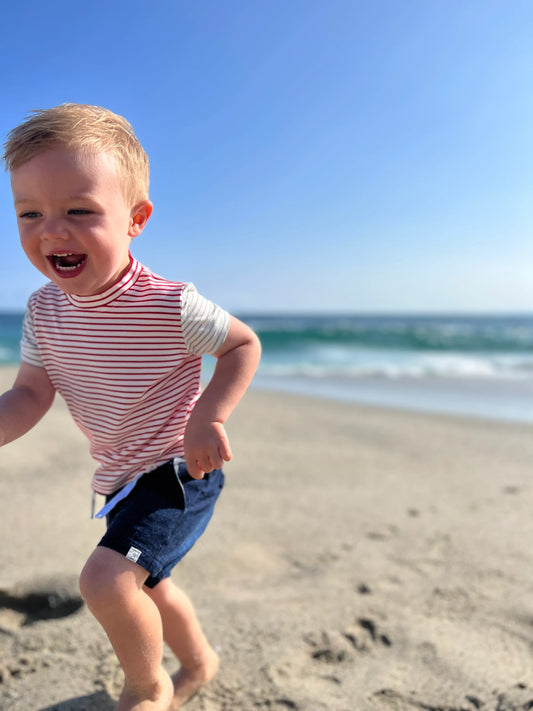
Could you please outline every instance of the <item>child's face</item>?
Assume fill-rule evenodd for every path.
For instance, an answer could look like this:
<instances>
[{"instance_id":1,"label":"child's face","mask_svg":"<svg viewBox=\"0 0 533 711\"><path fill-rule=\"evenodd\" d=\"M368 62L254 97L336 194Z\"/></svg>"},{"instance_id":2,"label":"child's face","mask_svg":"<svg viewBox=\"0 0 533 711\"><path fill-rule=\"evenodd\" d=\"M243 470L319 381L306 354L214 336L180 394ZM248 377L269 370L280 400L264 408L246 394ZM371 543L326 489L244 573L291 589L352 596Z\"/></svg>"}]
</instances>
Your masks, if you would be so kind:
<instances>
[{"instance_id":1,"label":"child's face","mask_svg":"<svg viewBox=\"0 0 533 711\"><path fill-rule=\"evenodd\" d=\"M114 160L108 153L91 154L63 147L58 147L39 154L12 172L11 181L21 243L26 254L35 267L67 293L83 296L99 294L120 279L129 267L129 248L131 239L141 232L151 212L151 205L147 200L132 207L126 204Z\"/></svg>"}]
</instances>

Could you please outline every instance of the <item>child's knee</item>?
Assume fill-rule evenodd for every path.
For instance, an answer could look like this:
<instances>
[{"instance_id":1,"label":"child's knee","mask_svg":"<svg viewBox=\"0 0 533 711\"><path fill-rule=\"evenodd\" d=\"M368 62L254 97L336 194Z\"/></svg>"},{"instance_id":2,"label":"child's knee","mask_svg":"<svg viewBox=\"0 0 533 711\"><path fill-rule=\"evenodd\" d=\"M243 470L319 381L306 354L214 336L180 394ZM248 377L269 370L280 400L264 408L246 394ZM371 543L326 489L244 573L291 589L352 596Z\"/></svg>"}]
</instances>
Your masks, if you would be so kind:
<instances>
[{"instance_id":1,"label":"child's knee","mask_svg":"<svg viewBox=\"0 0 533 711\"><path fill-rule=\"evenodd\" d=\"M81 595L90 609L99 600L97 599L107 593L109 582L109 573L106 571L102 561L100 561L100 556L96 555L98 548L90 557L86 563L80 575L79 584Z\"/></svg>"},{"instance_id":2,"label":"child's knee","mask_svg":"<svg viewBox=\"0 0 533 711\"><path fill-rule=\"evenodd\" d=\"M81 594L89 609L93 610L102 606L109 607L114 605L121 606L126 604L130 596L142 587L144 572L140 567L127 560L121 555L110 549L98 547L90 556L80 575L79 584Z\"/></svg>"}]
</instances>

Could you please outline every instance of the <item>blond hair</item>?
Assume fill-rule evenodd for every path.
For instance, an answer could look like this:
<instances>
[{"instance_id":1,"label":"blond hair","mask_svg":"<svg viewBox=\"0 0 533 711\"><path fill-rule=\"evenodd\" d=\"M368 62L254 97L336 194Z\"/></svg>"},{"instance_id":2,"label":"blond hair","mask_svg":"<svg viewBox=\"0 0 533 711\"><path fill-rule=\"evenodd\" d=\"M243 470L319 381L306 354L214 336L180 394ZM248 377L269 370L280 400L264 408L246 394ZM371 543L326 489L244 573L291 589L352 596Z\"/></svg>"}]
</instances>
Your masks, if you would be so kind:
<instances>
[{"instance_id":1,"label":"blond hair","mask_svg":"<svg viewBox=\"0 0 533 711\"><path fill-rule=\"evenodd\" d=\"M132 204L148 199L149 177L149 161L129 122L121 116L102 107L84 104L66 103L53 108L32 111L25 121L11 131L4 146L4 159L7 170L13 171L40 153L58 146L82 150L92 153L106 152L113 156L116 161L120 181L125 199Z\"/></svg>"}]
</instances>

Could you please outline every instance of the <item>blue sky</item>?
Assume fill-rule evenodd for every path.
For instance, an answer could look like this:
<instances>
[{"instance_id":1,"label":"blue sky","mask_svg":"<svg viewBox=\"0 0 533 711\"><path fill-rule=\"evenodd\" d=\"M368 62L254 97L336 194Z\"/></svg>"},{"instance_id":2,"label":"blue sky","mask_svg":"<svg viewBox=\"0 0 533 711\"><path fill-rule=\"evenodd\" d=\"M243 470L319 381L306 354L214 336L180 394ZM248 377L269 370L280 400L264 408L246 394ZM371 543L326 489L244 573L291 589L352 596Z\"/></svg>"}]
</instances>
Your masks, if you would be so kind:
<instances>
[{"instance_id":1,"label":"blue sky","mask_svg":"<svg viewBox=\"0 0 533 711\"><path fill-rule=\"evenodd\" d=\"M70 101L103 105L129 118L151 159L154 216L131 250L154 271L177 280L193 281L201 292L235 313L310 311L386 312L393 311L435 312L529 311L533 301L533 4L528 0L169 0L82 2L18 2L3 10L1 132L3 137L32 110ZM4 254L0 264L0 309L23 309L29 293L44 282L19 247L7 174L0 175Z\"/></svg>"}]
</instances>

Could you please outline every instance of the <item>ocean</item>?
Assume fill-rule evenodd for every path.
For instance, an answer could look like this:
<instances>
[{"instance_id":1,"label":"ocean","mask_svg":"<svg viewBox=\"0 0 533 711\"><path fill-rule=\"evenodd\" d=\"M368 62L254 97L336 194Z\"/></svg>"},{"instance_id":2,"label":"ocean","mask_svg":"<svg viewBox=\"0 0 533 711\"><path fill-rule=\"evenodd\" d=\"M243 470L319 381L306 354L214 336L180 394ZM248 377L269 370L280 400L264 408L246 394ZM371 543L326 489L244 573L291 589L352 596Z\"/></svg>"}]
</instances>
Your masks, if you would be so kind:
<instances>
[{"instance_id":1,"label":"ocean","mask_svg":"<svg viewBox=\"0 0 533 711\"><path fill-rule=\"evenodd\" d=\"M253 387L366 404L430 412L533 423L533 316L327 315L242 315L242 319L256 331L262 342L263 356ZM0 314L0 365L18 362L22 314ZM212 359L206 358L204 374L207 379L212 369Z\"/></svg>"}]
</instances>

